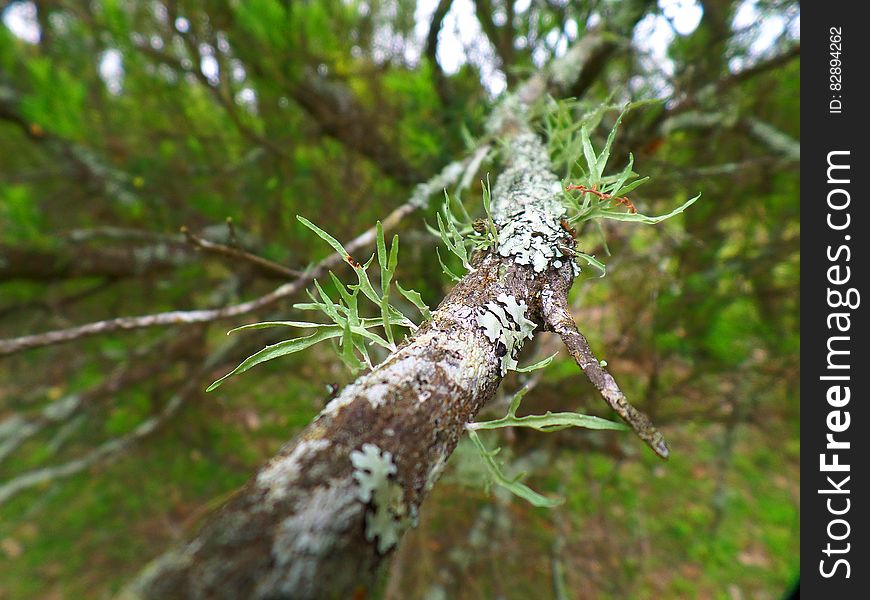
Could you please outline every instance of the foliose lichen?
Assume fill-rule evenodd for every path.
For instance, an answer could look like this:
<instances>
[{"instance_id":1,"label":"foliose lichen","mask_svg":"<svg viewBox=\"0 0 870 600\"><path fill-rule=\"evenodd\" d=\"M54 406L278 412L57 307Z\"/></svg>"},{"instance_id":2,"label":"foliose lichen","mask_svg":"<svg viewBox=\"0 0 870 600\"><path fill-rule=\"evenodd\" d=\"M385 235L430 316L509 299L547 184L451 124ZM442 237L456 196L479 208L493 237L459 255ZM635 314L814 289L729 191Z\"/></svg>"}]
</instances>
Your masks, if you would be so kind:
<instances>
[{"instance_id":1,"label":"foliose lichen","mask_svg":"<svg viewBox=\"0 0 870 600\"><path fill-rule=\"evenodd\" d=\"M397 543L401 534L411 521L404 499L404 492L400 485L389 477L397 471L391 452L383 451L375 444L367 443L362 446L362 451L353 451L350 456L354 468L353 477L358 483L357 498L364 503L371 504L371 508L367 511L365 535L369 541L376 541L379 553L385 553Z\"/></svg>"},{"instance_id":2,"label":"foliose lichen","mask_svg":"<svg viewBox=\"0 0 870 600\"><path fill-rule=\"evenodd\" d=\"M524 210L511 216L507 222L503 224L499 237L498 253L504 257L514 257L515 263L523 265L532 265L536 272L543 272L552 263L555 267L557 262L561 265L563 254L558 247L559 241L563 238L564 234L557 221L553 221L540 211L534 210Z\"/></svg>"},{"instance_id":3,"label":"foliose lichen","mask_svg":"<svg viewBox=\"0 0 870 600\"><path fill-rule=\"evenodd\" d=\"M566 212L561 198L562 184L551 171L548 152L536 134L529 132L518 135L511 143L508 165L499 178L493 191L494 205L493 214L500 228L498 250L500 256L513 258L516 263L531 266L539 273L550 267L559 268L565 262L575 262L559 248L565 243L566 231L561 227L560 220Z\"/></svg>"},{"instance_id":4,"label":"foliose lichen","mask_svg":"<svg viewBox=\"0 0 870 600\"><path fill-rule=\"evenodd\" d=\"M484 335L492 342L496 343L498 352L501 356L501 374L505 375L508 370L517 367L516 357L525 340L532 338L536 324L526 317L528 307L524 301L517 302L514 296L503 293L497 297L497 302L489 302L480 311L476 318L477 324L483 328Z\"/></svg>"}]
</instances>

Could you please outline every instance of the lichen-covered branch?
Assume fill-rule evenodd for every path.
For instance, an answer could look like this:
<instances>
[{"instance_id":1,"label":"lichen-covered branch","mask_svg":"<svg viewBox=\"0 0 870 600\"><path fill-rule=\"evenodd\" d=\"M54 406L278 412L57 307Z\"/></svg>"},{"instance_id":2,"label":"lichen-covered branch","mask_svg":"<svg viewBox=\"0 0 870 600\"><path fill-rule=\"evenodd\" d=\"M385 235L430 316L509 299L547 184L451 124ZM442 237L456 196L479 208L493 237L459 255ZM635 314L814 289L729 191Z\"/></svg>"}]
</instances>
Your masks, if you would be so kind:
<instances>
[{"instance_id":1,"label":"lichen-covered branch","mask_svg":"<svg viewBox=\"0 0 870 600\"><path fill-rule=\"evenodd\" d=\"M125 593L127 598L346 598L370 586L383 559L391 552L404 530L415 522L421 504L470 421L493 394L526 338L542 324L538 300L549 279L561 270L573 277L572 264L560 260L556 244L562 210L558 179L550 172L546 148L515 115L503 119L508 135L506 170L497 183L493 207L503 233L498 251L481 254L473 260L474 274L462 279L409 341L377 367L346 388L286 449L266 465L194 538L156 560ZM528 250L515 240L537 240ZM552 247L538 244L536 230Z\"/></svg>"},{"instance_id":2,"label":"lichen-covered branch","mask_svg":"<svg viewBox=\"0 0 870 600\"><path fill-rule=\"evenodd\" d=\"M364 597L376 579L378 569L395 548L404 531L415 523L422 503L469 423L493 396L506 371L513 367L523 342L545 327L554 290L567 290L575 276L575 264L561 249L574 242L559 222L564 213L561 184L551 168L547 149L524 119L528 104L543 94L551 81L544 77L505 100L489 121L490 135L501 137L504 168L493 189L492 214L499 232L498 246L474 255L471 268L410 339L373 370L346 387L299 436L268 463L193 536L154 561L121 593L124 600L200 598L303 599ZM579 346L570 336L562 336L573 350Z\"/></svg>"},{"instance_id":3,"label":"lichen-covered branch","mask_svg":"<svg viewBox=\"0 0 870 600\"><path fill-rule=\"evenodd\" d=\"M669 457L669 450L663 436L646 415L631 405L612 376L602 367L600 362L594 355L585 337L578 329L567 307L567 290L570 284L564 280L553 280L552 285L543 291L541 302L545 322L550 329L559 335L575 361L608 404L637 434L660 457L665 458Z\"/></svg>"},{"instance_id":4,"label":"lichen-covered branch","mask_svg":"<svg viewBox=\"0 0 870 600\"><path fill-rule=\"evenodd\" d=\"M530 303L524 317L541 323L531 303L539 296L544 280L530 267L490 253L477 261L475 275L460 282L410 341L371 372L346 388L291 445L272 460L190 541L158 559L127 592L127 598L346 598L371 585L380 562L393 548L404 530L415 522L419 508L464 431L464 426L493 395L502 376L502 350L477 322L486 303L503 304L497 299L508 294L515 304Z\"/></svg>"}]
</instances>

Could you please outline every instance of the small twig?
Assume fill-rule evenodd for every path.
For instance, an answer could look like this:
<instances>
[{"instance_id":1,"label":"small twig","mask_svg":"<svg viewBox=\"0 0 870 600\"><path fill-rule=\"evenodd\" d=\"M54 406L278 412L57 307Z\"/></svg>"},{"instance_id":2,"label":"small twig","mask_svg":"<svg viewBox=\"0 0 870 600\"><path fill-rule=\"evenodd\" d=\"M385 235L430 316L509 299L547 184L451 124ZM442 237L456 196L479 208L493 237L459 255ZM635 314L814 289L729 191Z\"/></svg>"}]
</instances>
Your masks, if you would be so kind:
<instances>
[{"instance_id":1,"label":"small twig","mask_svg":"<svg viewBox=\"0 0 870 600\"><path fill-rule=\"evenodd\" d=\"M215 254L232 258L253 264L265 271L278 274L288 278L293 278L303 276L302 272L291 269L268 259L250 253L240 248L226 245L210 241L199 237L192 233L186 226L181 226L180 231L185 237L189 243L205 251ZM228 220L229 226L232 220Z\"/></svg>"},{"instance_id":2,"label":"small twig","mask_svg":"<svg viewBox=\"0 0 870 600\"><path fill-rule=\"evenodd\" d=\"M542 294L542 309L545 322L562 340L580 368L610 406L656 454L666 460L669 455L669 449L662 433L658 431L646 415L631 405L613 378L603 367L590 348L586 339L578 329L568 310L564 290L547 288Z\"/></svg>"},{"instance_id":3,"label":"small twig","mask_svg":"<svg viewBox=\"0 0 870 600\"><path fill-rule=\"evenodd\" d=\"M230 244L233 247L240 248L240 246L232 217L228 216L226 219L226 223L228 231Z\"/></svg>"},{"instance_id":4,"label":"small twig","mask_svg":"<svg viewBox=\"0 0 870 600\"><path fill-rule=\"evenodd\" d=\"M177 414L189 397L200 390L201 380L215 365L222 361L237 342L230 342L220 347L207 357L200 367L183 384L160 411L140 423L131 431L119 437L108 440L80 457L61 464L39 468L18 475L0 484L0 505L24 490L48 484L59 479L68 478L85 470L96 464L112 460L135 444L150 435Z\"/></svg>"},{"instance_id":5,"label":"small twig","mask_svg":"<svg viewBox=\"0 0 870 600\"><path fill-rule=\"evenodd\" d=\"M565 189L579 191L582 193L589 193L596 196L603 201L610 201L614 202L618 205L623 205L627 207L631 213L635 214L637 213L637 209L628 197L615 197L610 194L604 193L596 189L594 185L591 189L581 185L568 185Z\"/></svg>"},{"instance_id":6,"label":"small twig","mask_svg":"<svg viewBox=\"0 0 870 600\"><path fill-rule=\"evenodd\" d=\"M151 344L133 349L129 354L128 364L117 368L98 384L88 389L69 394L44 406L36 415L25 417L19 414L14 414L0 421L0 464L25 442L38 434L47 427L72 420L84 408L100 398L117 393L122 389L154 377L164 369L165 365L160 361L150 364L142 364L142 359L155 352L162 358L175 358L174 353L166 354L168 337L164 334Z\"/></svg>"}]
</instances>

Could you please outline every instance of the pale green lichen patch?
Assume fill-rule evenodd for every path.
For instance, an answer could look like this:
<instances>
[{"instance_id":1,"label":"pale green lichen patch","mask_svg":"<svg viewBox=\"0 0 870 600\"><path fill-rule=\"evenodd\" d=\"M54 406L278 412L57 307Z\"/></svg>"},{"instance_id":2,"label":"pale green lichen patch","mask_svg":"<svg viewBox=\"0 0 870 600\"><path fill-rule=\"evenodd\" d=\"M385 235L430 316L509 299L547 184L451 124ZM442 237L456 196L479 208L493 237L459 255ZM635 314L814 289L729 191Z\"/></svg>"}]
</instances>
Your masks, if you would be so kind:
<instances>
[{"instance_id":1,"label":"pale green lichen patch","mask_svg":"<svg viewBox=\"0 0 870 600\"><path fill-rule=\"evenodd\" d=\"M400 485L390 478L397 470L391 452L383 451L375 444L367 443L362 446L362 451L353 451L350 457L354 468L353 477L358 483L357 497L361 502L371 504L371 508L366 515L366 539L377 542L378 552L384 553L391 549L398 541L399 537L409 523L407 508L404 501L404 492Z\"/></svg>"},{"instance_id":2,"label":"pale green lichen patch","mask_svg":"<svg viewBox=\"0 0 870 600\"><path fill-rule=\"evenodd\" d=\"M498 250L499 254L504 257L513 257L515 262L522 265L531 265L536 272L541 273L553 262L562 262L557 260L564 256L558 247L559 241L565 236L558 222L548 218L544 213L536 210L525 210L510 217L509 221L502 225Z\"/></svg>"},{"instance_id":3,"label":"pale green lichen patch","mask_svg":"<svg viewBox=\"0 0 870 600\"><path fill-rule=\"evenodd\" d=\"M566 211L560 197L562 193L560 180L551 172L548 152L537 136L529 132L517 136L511 144L508 166L497 182L493 192L494 203L493 214L500 228L499 235L498 254L503 257L512 257L517 264L532 266L535 272L539 273L551 266L558 268L568 259L558 246L565 243L566 231L560 226L560 220Z\"/></svg>"},{"instance_id":4,"label":"pale green lichen patch","mask_svg":"<svg viewBox=\"0 0 870 600\"><path fill-rule=\"evenodd\" d=\"M516 357L525 340L532 337L535 324L526 317L528 307L524 301L517 302L516 297L502 293L497 298L497 302L488 302L477 316L477 324L483 328L484 335L492 342L497 344L498 352L505 352L501 357L501 374L505 375L508 370L517 367Z\"/></svg>"}]
</instances>

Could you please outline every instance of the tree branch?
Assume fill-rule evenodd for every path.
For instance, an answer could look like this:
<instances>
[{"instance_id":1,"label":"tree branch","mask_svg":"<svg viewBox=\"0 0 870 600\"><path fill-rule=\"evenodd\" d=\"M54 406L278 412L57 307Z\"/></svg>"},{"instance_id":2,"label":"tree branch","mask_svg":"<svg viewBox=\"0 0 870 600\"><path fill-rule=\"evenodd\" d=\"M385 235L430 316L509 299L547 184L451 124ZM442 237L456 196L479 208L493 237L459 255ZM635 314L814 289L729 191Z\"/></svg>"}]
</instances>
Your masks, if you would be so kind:
<instances>
[{"instance_id":1,"label":"tree branch","mask_svg":"<svg viewBox=\"0 0 870 600\"><path fill-rule=\"evenodd\" d=\"M331 254L294 280L280 286L271 292L255 299L235 305L214 309L172 311L148 315L116 318L94 322L71 328L0 340L0 356L12 354L29 349L62 343L111 332L174 325L209 322L244 315L266 307L282 299L296 294L316 278L324 276L328 270L342 263L344 258ZM429 197L456 183L462 176L471 157L467 157L449 164L436 176L415 188L409 200L392 211L381 223L385 231L393 228L406 216L428 203ZM376 230L374 226L345 244L345 248L351 253L375 242Z\"/></svg>"},{"instance_id":2,"label":"tree branch","mask_svg":"<svg viewBox=\"0 0 870 600\"><path fill-rule=\"evenodd\" d=\"M502 69L508 79L509 84L513 85L516 76L509 70L514 64L513 25L509 20L501 27L497 26L493 19L493 8L490 0L474 0L476 16L486 36L490 41L500 60ZM508 0L508 4L512 4L513 0Z\"/></svg>"},{"instance_id":3,"label":"tree branch","mask_svg":"<svg viewBox=\"0 0 870 600\"><path fill-rule=\"evenodd\" d=\"M452 5L452 0L440 0L432 15L426 41L425 54L432 70L433 84L443 107L450 104L450 95L446 76L437 58L438 39L444 20Z\"/></svg>"},{"instance_id":4,"label":"tree branch","mask_svg":"<svg viewBox=\"0 0 870 600\"><path fill-rule=\"evenodd\" d=\"M117 278L137 276L166 271L191 261L192 252L177 242L156 244L148 247L99 248L58 246L50 249L19 247L0 244L0 281L20 280L46 281L84 277L102 277Z\"/></svg>"},{"instance_id":5,"label":"tree branch","mask_svg":"<svg viewBox=\"0 0 870 600\"><path fill-rule=\"evenodd\" d=\"M24 117L18 109L19 95L17 91L0 83L0 120L5 120L17 126L27 138L45 147L55 155L69 162L83 181L88 182L108 197L128 201L136 200L136 195L131 188L127 174L113 166L110 162L102 160L92 149L48 131L41 124L31 122Z\"/></svg>"},{"instance_id":6,"label":"tree branch","mask_svg":"<svg viewBox=\"0 0 870 600\"><path fill-rule=\"evenodd\" d=\"M113 459L133 445L148 436L171 419L182 407L189 397L200 390L201 379L223 359L227 352L237 342L230 342L221 347L206 359L194 375L190 376L182 386L158 413L142 422L128 434L107 441L81 457L62 464L30 471L14 477L0 485L0 504L4 503L17 494L28 489L75 475L98 463Z\"/></svg>"},{"instance_id":7,"label":"tree branch","mask_svg":"<svg viewBox=\"0 0 870 600\"><path fill-rule=\"evenodd\" d=\"M268 259L250 253L242 249L210 241L193 234L186 226L182 226L180 230L190 244L207 252L245 262L255 265L258 269L267 273L274 274L287 278L302 277L304 273L284 266Z\"/></svg>"},{"instance_id":8,"label":"tree branch","mask_svg":"<svg viewBox=\"0 0 870 600\"><path fill-rule=\"evenodd\" d=\"M375 115L360 105L352 90L336 81L328 80L316 73L313 69L307 68L305 76L290 85L288 91L292 98L312 117L323 133L337 140L349 149L371 160L381 172L404 184L409 184L419 181L423 178L420 172L409 164L398 151L395 144L383 138L379 131Z\"/></svg>"},{"instance_id":9,"label":"tree branch","mask_svg":"<svg viewBox=\"0 0 870 600\"><path fill-rule=\"evenodd\" d=\"M34 415L13 414L0 421L0 463L28 439L38 434L45 428L67 422L78 413L94 404L96 400L118 393L122 389L150 379L165 369L166 362L173 362L182 359L186 362L190 360L191 351L200 347L203 340L198 336L183 336L177 339L162 335L154 343L132 349L123 365L118 367L102 381L87 389L68 394L42 407L40 411ZM144 358L157 355L158 361L145 362Z\"/></svg>"},{"instance_id":10,"label":"tree branch","mask_svg":"<svg viewBox=\"0 0 870 600\"><path fill-rule=\"evenodd\" d=\"M589 380L596 388L608 404L658 456L666 459L670 453L663 436L655 427L646 415L631 405L613 378L602 366L591 350L586 339L579 331L567 308L567 292L570 284L563 280L544 290L541 301L544 319L549 328L560 336L570 353Z\"/></svg>"},{"instance_id":11,"label":"tree branch","mask_svg":"<svg viewBox=\"0 0 870 600\"><path fill-rule=\"evenodd\" d=\"M154 561L120 596L125 599L218 597L233 598L343 598L364 596L404 531L416 521L420 505L435 482L468 424L492 396L526 337L543 323L541 297L561 279L567 287L573 279L573 264L557 250L567 235L559 223L564 212L560 179L551 171L548 150L525 122L526 104L517 96L509 96L490 118L489 129L502 135L505 167L493 191L492 214L500 228L499 247L473 256L471 272L462 278L413 337L373 370L345 388L296 439L266 465L189 541L181 544ZM523 100L534 101L529 87ZM536 85L540 95L547 85Z\"/></svg>"},{"instance_id":12,"label":"tree branch","mask_svg":"<svg viewBox=\"0 0 870 600\"><path fill-rule=\"evenodd\" d=\"M683 113L687 112L700 106L705 99L715 100L717 106L721 105L720 99L722 94L739 85L778 68L800 57L800 44L796 44L787 50L747 68L731 74L703 87L695 93L689 95L671 107L663 111L648 125L646 132L656 132L668 121Z\"/></svg>"},{"instance_id":13,"label":"tree branch","mask_svg":"<svg viewBox=\"0 0 870 600\"><path fill-rule=\"evenodd\" d=\"M601 31L587 32L586 36L591 34L596 36L596 44L590 45L588 59L582 63L582 68L572 85L568 90L567 95L579 98L583 97L588 90L603 72L606 66L620 48L627 48L634 28L646 13L655 3L650 0L632 0L615 6L624 11L606 24L608 35L603 35ZM620 42L618 38L622 38L625 42Z\"/></svg>"}]
</instances>

